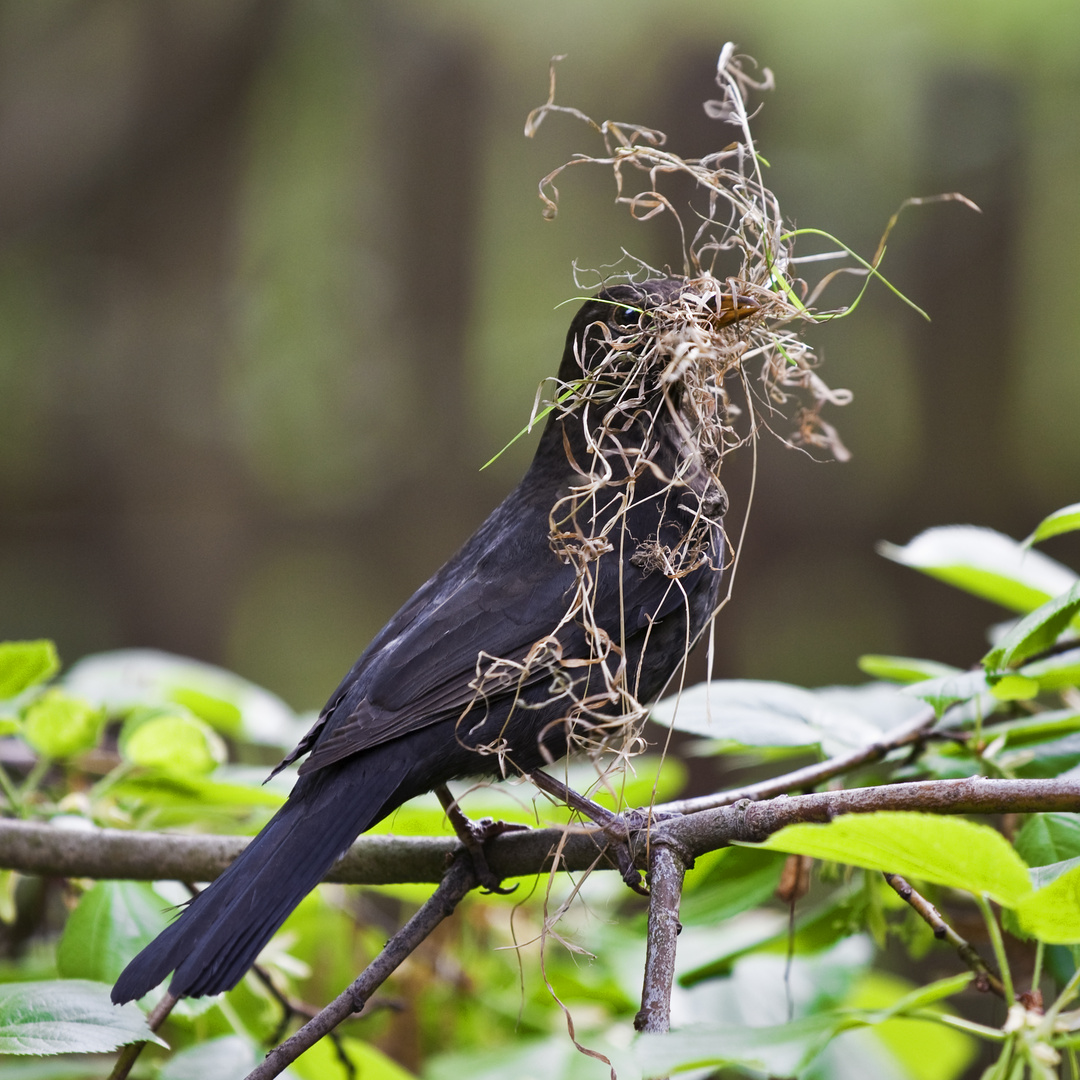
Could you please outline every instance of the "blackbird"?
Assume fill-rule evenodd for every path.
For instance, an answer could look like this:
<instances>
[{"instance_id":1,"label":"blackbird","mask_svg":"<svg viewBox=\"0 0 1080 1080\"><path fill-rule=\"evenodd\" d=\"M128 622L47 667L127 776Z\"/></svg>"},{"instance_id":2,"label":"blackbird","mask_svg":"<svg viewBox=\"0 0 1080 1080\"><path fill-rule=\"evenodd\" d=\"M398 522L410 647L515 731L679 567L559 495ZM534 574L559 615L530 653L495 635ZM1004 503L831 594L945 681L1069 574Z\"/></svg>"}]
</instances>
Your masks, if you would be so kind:
<instances>
[{"instance_id":1,"label":"blackbird","mask_svg":"<svg viewBox=\"0 0 1080 1080\"><path fill-rule=\"evenodd\" d=\"M462 548L388 621L344 678L309 732L277 769L306 757L287 802L222 875L188 904L176 920L126 966L111 994L117 1004L139 998L173 972L169 992L178 997L214 994L236 985L278 928L356 837L407 801L454 778L534 773L576 745L610 741L627 719L641 720L641 705L659 694L716 608L724 556L721 517L727 503L715 476L715 451L703 451L678 365L657 345L656 312L678 300L689 284L681 279L656 279L640 285L615 285L584 304L571 323L558 376L559 391L530 467L519 484ZM713 296L712 326L725 325L753 311L753 301Z\"/></svg>"}]
</instances>

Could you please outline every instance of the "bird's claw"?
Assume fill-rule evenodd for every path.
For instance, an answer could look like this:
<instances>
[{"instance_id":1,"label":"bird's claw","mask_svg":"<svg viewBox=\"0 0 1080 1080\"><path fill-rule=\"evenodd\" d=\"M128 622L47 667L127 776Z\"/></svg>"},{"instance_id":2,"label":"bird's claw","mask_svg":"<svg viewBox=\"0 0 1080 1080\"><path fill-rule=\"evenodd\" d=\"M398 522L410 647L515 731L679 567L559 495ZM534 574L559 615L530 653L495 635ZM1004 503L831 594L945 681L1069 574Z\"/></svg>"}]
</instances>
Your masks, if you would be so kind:
<instances>
[{"instance_id":1,"label":"bird's claw","mask_svg":"<svg viewBox=\"0 0 1080 1080\"><path fill-rule=\"evenodd\" d=\"M515 891L518 886L503 887L499 876L492 871L487 861L484 846L488 840L508 832L525 830L529 827L522 824L503 822L487 817L474 822L466 816L446 786L440 784L435 791L459 840L470 856L474 870L483 892L491 894L506 895Z\"/></svg>"},{"instance_id":2,"label":"bird's claw","mask_svg":"<svg viewBox=\"0 0 1080 1080\"><path fill-rule=\"evenodd\" d=\"M660 812L645 810L631 809L614 816L602 829L610 841L610 849L625 884L640 895L649 896L650 892L643 882L641 873L635 865L631 841L632 834L647 829L655 823L681 816L674 812Z\"/></svg>"},{"instance_id":3,"label":"bird's claw","mask_svg":"<svg viewBox=\"0 0 1080 1080\"><path fill-rule=\"evenodd\" d=\"M470 838L467 842L459 832L459 836L473 861L474 868L481 885L481 891L487 894L507 895L517 890L518 884L507 887L502 886L500 877L492 871L487 861L483 848L487 841L505 833L527 830L527 825L501 821L490 818L484 818L477 821L466 820Z\"/></svg>"}]
</instances>

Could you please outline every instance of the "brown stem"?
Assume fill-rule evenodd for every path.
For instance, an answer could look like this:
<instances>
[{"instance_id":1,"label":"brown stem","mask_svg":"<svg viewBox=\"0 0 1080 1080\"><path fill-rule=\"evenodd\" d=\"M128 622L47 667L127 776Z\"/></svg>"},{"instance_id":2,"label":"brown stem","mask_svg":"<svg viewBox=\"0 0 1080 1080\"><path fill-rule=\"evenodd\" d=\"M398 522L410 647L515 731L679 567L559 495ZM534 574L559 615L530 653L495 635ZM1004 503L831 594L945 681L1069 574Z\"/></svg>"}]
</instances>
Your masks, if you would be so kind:
<instances>
[{"instance_id":1,"label":"brown stem","mask_svg":"<svg viewBox=\"0 0 1080 1080\"><path fill-rule=\"evenodd\" d=\"M247 1080L266 1080L277 1076L303 1053L344 1020L362 1009L373 993L442 921L453 912L462 898L479 883L468 859L460 858L455 860L435 892L387 944L379 955L346 990L288 1039L269 1053L264 1061L248 1075Z\"/></svg>"},{"instance_id":2,"label":"brown stem","mask_svg":"<svg viewBox=\"0 0 1080 1080\"><path fill-rule=\"evenodd\" d=\"M107 1080L125 1080L147 1043L146 1041L140 1041L123 1047ZM156 1032L179 1000L166 992L160 1001L147 1016L147 1023L150 1030Z\"/></svg>"},{"instance_id":3,"label":"brown stem","mask_svg":"<svg viewBox=\"0 0 1080 1080\"><path fill-rule=\"evenodd\" d=\"M936 939L946 941L954 947L962 960L977 975L976 986L981 989L988 990L1005 1000L1005 991L1002 981L989 967L975 948L946 923L934 905L919 893L900 875L884 872L885 880L904 901L909 904L930 927Z\"/></svg>"},{"instance_id":4,"label":"brown stem","mask_svg":"<svg viewBox=\"0 0 1080 1080\"><path fill-rule=\"evenodd\" d=\"M651 845L649 859L649 879L650 896L646 955L641 1007L635 1018L634 1025L637 1030L654 1033L666 1033L670 1025L670 1006L676 959L677 937L681 930L678 915L685 870L684 853L676 846L658 842Z\"/></svg>"}]
</instances>

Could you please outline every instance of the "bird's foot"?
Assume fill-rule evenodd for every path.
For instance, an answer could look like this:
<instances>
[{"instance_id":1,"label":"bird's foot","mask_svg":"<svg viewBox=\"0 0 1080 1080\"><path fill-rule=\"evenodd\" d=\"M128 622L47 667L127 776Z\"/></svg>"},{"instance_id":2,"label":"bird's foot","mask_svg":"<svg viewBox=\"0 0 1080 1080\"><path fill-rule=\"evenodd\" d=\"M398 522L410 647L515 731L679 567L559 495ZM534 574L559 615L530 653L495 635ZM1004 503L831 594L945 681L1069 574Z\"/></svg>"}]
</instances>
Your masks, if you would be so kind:
<instances>
[{"instance_id":1,"label":"bird's foot","mask_svg":"<svg viewBox=\"0 0 1080 1080\"><path fill-rule=\"evenodd\" d=\"M610 823L600 826L611 841L610 848L625 883L634 891L643 896L650 895L649 889L644 885L641 873L635 864L631 840L633 833L646 831L657 822L681 816L677 813L667 812L658 813L640 809L629 809L611 817Z\"/></svg>"},{"instance_id":2,"label":"bird's foot","mask_svg":"<svg viewBox=\"0 0 1080 1080\"><path fill-rule=\"evenodd\" d=\"M635 863L631 840L632 834L649 828L653 823L680 815L667 812L657 813L647 810L629 810L616 814L583 796L545 772L538 770L529 775L537 786L579 812L598 825L609 841L608 849L628 887L641 895L649 896L649 892Z\"/></svg>"},{"instance_id":3,"label":"bird's foot","mask_svg":"<svg viewBox=\"0 0 1080 1080\"><path fill-rule=\"evenodd\" d=\"M503 887L499 876L492 871L486 857L484 846L487 841L504 833L525 830L529 826L486 818L475 821L468 818L461 809L446 785L439 785L435 791L458 838L470 856L478 879L484 892L505 895L514 892L519 886Z\"/></svg>"}]
</instances>

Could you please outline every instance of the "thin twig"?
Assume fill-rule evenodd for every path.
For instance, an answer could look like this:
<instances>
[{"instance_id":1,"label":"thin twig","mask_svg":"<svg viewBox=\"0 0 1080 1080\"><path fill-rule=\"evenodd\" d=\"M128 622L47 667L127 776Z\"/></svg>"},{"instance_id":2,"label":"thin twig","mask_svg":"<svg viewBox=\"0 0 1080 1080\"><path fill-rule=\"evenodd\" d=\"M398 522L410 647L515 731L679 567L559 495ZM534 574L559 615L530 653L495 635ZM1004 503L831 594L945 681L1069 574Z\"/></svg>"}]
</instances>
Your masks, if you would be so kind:
<instances>
[{"instance_id":1,"label":"thin twig","mask_svg":"<svg viewBox=\"0 0 1080 1080\"><path fill-rule=\"evenodd\" d=\"M900 875L885 872L884 877L889 886L930 926L936 939L946 941L956 949L959 956L976 975L975 985L978 989L992 992L1004 999L1005 991L1002 981L985 962L974 946L956 932L943 918L934 905L919 893Z\"/></svg>"},{"instance_id":2,"label":"thin twig","mask_svg":"<svg viewBox=\"0 0 1080 1080\"><path fill-rule=\"evenodd\" d=\"M276 1043L283 1037L293 1017L300 1016L307 1020L314 1018L318 1010L314 1007L290 998L276 986L268 970L258 963L252 966L251 971L282 1009L282 1017L277 1028L267 1041L271 1044Z\"/></svg>"},{"instance_id":3,"label":"thin twig","mask_svg":"<svg viewBox=\"0 0 1080 1080\"><path fill-rule=\"evenodd\" d=\"M362 1009L373 993L442 921L453 912L463 897L479 883L468 859L460 858L455 860L433 895L391 939L379 955L348 988L287 1040L272 1051L261 1064L248 1075L247 1080L268 1080L277 1076L303 1053L344 1020Z\"/></svg>"},{"instance_id":4,"label":"thin twig","mask_svg":"<svg viewBox=\"0 0 1080 1080\"><path fill-rule=\"evenodd\" d=\"M140 1041L123 1047L107 1080L126 1080L131 1070L147 1043L146 1041ZM177 1002L177 998L166 992L158 1003L147 1016L147 1023L150 1030L156 1032L170 1013Z\"/></svg>"},{"instance_id":5,"label":"thin twig","mask_svg":"<svg viewBox=\"0 0 1080 1080\"><path fill-rule=\"evenodd\" d=\"M670 1006L676 959L677 937L681 929L678 917L683 881L687 865L684 854L677 846L655 842L650 849L648 881L650 889L647 944L641 1006L633 1024L637 1030L653 1033L666 1033L670 1025Z\"/></svg>"},{"instance_id":6,"label":"thin twig","mask_svg":"<svg viewBox=\"0 0 1080 1080\"><path fill-rule=\"evenodd\" d=\"M297 999L289 997L276 986L269 972L259 964L254 964L251 971L262 983L282 1009L282 1018L274 1032L265 1042L269 1045L277 1044L283 1037L293 1017L299 1016L306 1020L313 1020L318 1014L319 1010L315 1007ZM356 1075L356 1066L350 1058L337 1031L330 1031L327 1036L333 1045L337 1057L349 1080ZM403 1007L401 1003L392 999L375 1000L371 999L364 1010L365 1017L380 1008L401 1011Z\"/></svg>"},{"instance_id":7,"label":"thin twig","mask_svg":"<svg viewBox=\"0 0 1080 1080\"><path fill-rule=\"evenodd\" d=\"M657 810L688 814L729 805L744 799L758 800L766 799L795 790L810 788L859 767L880 760L892 751L916 742L924 736L935 723L936 715L931 708L886 733L879 740L858 750L760 782L743 787L699 797L674 801L657 806Z\"/></svg>"}]
</instances>

